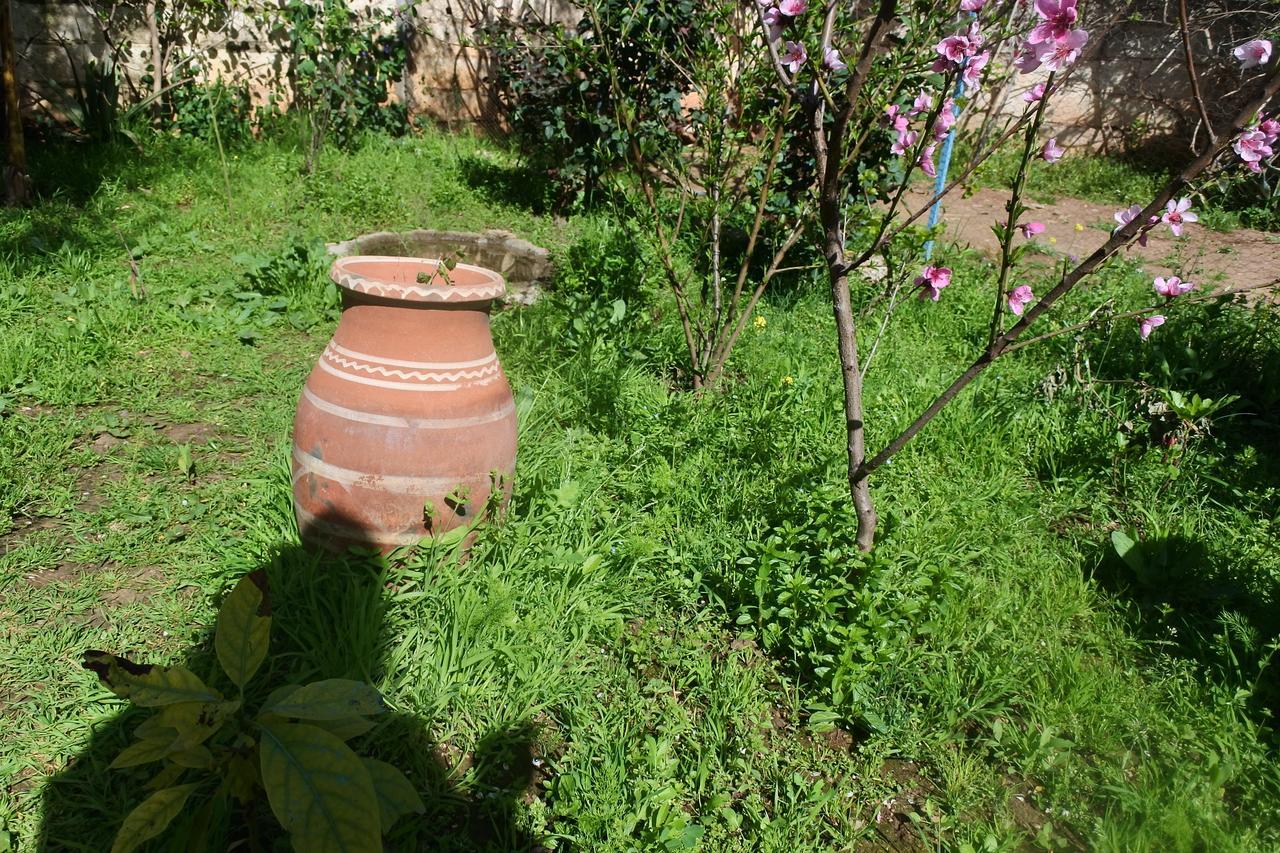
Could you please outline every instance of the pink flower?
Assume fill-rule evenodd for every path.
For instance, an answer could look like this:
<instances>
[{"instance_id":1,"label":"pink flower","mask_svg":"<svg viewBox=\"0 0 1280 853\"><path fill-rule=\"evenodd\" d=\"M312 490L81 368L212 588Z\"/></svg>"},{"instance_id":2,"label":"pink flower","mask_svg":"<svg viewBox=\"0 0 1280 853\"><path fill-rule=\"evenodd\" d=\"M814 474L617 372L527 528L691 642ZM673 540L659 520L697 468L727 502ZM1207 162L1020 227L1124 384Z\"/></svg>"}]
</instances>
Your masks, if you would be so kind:
<instances>
[{"instance_id":1,"label":"pink flower","mask_svg":"<svg viewBox=\"0 0 1280 853\"><path fill-rule=\"evenodd\" d=\"M1254 130L1248 130L1242 133L1233 144L1233 148L1250 170L1256 173L1262 171L1262 161L1271 157L1273 153L1272 143L1276 140L1260 129ZM1272 120L1271 124L1280 124Z\"/></svg>"},{"instance_id":2,"label":"pink flower","mask_svg":"<svg viewBox=\"0 0 1280 853\"><path fill-rule=\"evenodd\" d=\"M908 129L909 123L907 116L901 114L899 106L895 104L888 107L886 111L885 120L892 128L897 133L902 134Z\"/></svg>"},{"instance_id":3,"label":"pink flower","mask_svg":"<svg viewBox=\"0 0 1280 853\"><path fill-rule=\"evenodd\" d=\"M1126 210L1118 211L1114 214L1114 219L1119 223L1112 233L1116 233L1140 214L1143 209L1141 205L1135 204ZM1138 237L1139 244L1144 247L1148 245L1148 237L1151 227L1160 220L1153 215L1140 231Z\"/></svg>"},{"instance_id":4,"label":"pink flower","mask_svg":"<svg viewBox=\"0 0 1280 853\"><path fill-rule=\"evenodd\" d=\"M918 115L929 112L932 108L932 98L922 90L915 99L911 109L908 113L908 117L914 118Z\"/></svg>"},{"instance_id":5,"label":"pink flower","mask_svg":"<svg viewBox=\"0 0 1280 853\"><path fill-rule=\"evenodd\" d=\"M971 20L965 34L969 41L971 46L970 56L978 51L986 41L981 32L979 22L976 18Z\"/></svg>"},{"instance_id":6,"label":"pink flower","mask_svg":"<svg viewBox=\"0 0 1280 853\"><path fill-rule=\"evenodd\" d=\"M951 284L952 270L949 268L929 265L924 268L922 275L915 279L914 284L921 287L920 299L931 298L934 302L938 301L941 291Z\"/></svg>"},{"instance_id":7,"label":"pink flower","mask_svg":"<svg viewBox=\"0 0 1280 853\"><path fill-rule=\"evenodd\" d=\"M1025 74L1033 72L1040 68L1041 64L1038 53L1034 46L1024 43L1017 51L1014 57L1014 65L1020 72Z\"/></svg>"},{"instance_id":8,"label":"pink flower","mask_svg":"<svg viewBox=\"0 0 1280 853\"><path fill-rule=\"evenodd\" d=\"M971 57L965 65L961 74L961 78L965 86L971 89L976 89L980 85L982 72L989 62L990 58L990 51L984 51Z\"/></svg>"},{"instance_id":9,"label":"pink flower","mask_svg":"<svg viewBox=\"0 0 1280 853\"><path fill-rule=\"evenodd\" d=\"M960 10L964 12L980 12L988 0L961 0L960 6Z\"/></svg>"},{"instance_id":10,"label":"pink flower","mask_svg":"<svg viewBox=\"0 0 1280 853\"><path fill-rule=\"evenodd\" d=\"M777 41L781 36L785 23L779 10L776 7L770 6L762 12L762 19L767 29L767 36L770 43Z\"/></svg>"},{"instance_id":11,"label":"pink flower","mask_svg":"<svg viewBox=\"0 0 1280 853\"><path fill-rule=\"evenodd\" d=\"M1059 40L1043 42L1036 45L1036 58L1038 63L1051 71L1060 71L1072 65L1079 57L1081 51L1090 38L1086 30L1072 30Z\"/></svg>"},{"instance_id":12,"label":"pink flower","mask_svg":"<svg viewBox=\"0 0 1280 853\"><path fill-rule=\"evenodd\" d=\"M797 17L805 12L807 5L807 0L782 0L779 4L779 9L783 15L793 18Z\"/></svg>"},{"instance_id":13,"label":"pink flower","mask_svg":"<svg viewBox=\"0 0 1280 853\"><path fill-rule=\"evenodd\" d=\"M1166 318L1161 315L1153 315L1139 320L1139 331L1141 339L1145 341L1154 329L1164 324Z\"/></svg>"},{"instance_id":14,"label":"pink flower","mask_svg":"<svg viewBox=\"0 0 1280 853\"><path fill-rule=\"evenodd\" d=\"M905 130L900 131L898 136L891 146L891 152L895 155L901 156L914 147L919 138L917 132Z\"/></svg>"},{"instance_id":15,"label":"pink flower","mask_svg":"<svg viewBox=\"0 0 1280 853\"><path fill-rule=\"evenodd\" d=\"M1258 126L1258 131L1264 134L1268 145L1274 145L1280 138L1280 120L1274 119L1267 119L1260 115L1261 120Z\"/></svg>"},{"instance_id":16,"label":"pink flower","mask_svg":"<svg viewBox=\"0 0 1280 853\"><path fill-rule=\"evenodd\" d=\"M957 64L972 53L972 46L968 38L963 35L953 35L943 39L935 46L935 50L939 55L953 64Z\"/></svg>"},{"instance_id":17,"label":"pink flower","mask_svg":"<svg viewBox=\"0 0 1280 853\"><path fill-rule=\"evenodd\" d=\"M1162 215L1161 220L1168 225L1175 236L1181 236L1183 223L1198 222L1198 216L1189 210L1192 203L1190 198L1183 198L1178 200L1169 200L1166 207L1166 212Z\"/></svg>"},{"instance_id":18,"label":"pink flower","mask_svg":"<svg viewBox=\"0 0 1280 853\"><path fill-rule=\"evenodd\" d=\"M918 160L918 164L924 173L930 177L936 177L937 174L936 167L932 158L935 148L935 144L930 144L925 147Z\"/></svg>"},{"instance_id":19,"label":"pink flower","mask_svg":"<svg viewBox=\"0 0 1280 853\"><path fill-rule=\"evenodd\" d=\"M953 99L949 97L944 101L940 112L933 128L933 133L935 138L940 140L947 135L951 128L955 125L957 120L955 103Z\"/></svg>"},{"instance_id":20,"label":"pink flower","mask_svg":"<svg viewBox=\"0 0 1280 853\"><path fill-rule=\"evenodd\" d=\"M1270 41L1263 39L1255 39L1241 45L1234 49L1233 56L1241 62L1241 71L1267 64L1272 52L1272 45Z\"/></svg>"},{"instance_id":21,"label":"pink flower","mask_svg":"<svg viewBox=\"0 0 1280 853\"><path fill-rule=\"evenodd\" d=\"M1045 83L1038 83L1023 94L1023 100L1029 104L1035 103L1041 100L1044 96L1046 89Z\"/></svg>"},{"instance_id":22,"label":"pink flower","mask_svg":"<svg viewBox=\"0 0 1280 853\"><path fill-rule=\"evenodd\" d=\"M1042 233L1046 230L1046 226L1042 223L1038 222L1029 222L1018 226L1026 239L1030 239Z\"/></svg>"},{"instance_id":23,"label":"pink flower","mask_svg":"<svg viewBox=\"0 0 1280 853\"><path fill-rule=\"evenodd\" d=\"M1035 44L1059 41L1066 37L1078 18L1077 0L1036 0L1035 9L1043 21L1034 28L1028 37L1028 43Z\"/></svg>"},{"instance_id":24,"label":"pink flower","mask_svg":"<svg viewBox=\"0 0 1280 853\"><path fill-rule=\"evenodd\" d=\"M807 60L807 52L802 43L788 41L785 46L786 50L781 59L781 63L789 69L793 74L797 73Z\"/></svg>"},{"instance_id":25,"label":"pink flower","mask_svg":"<svg viewBox=\"0 0 1280 853\"><path fill-rule=\"evenodd\" d=\"M1063 157L1065 150L1056 144L1056 138L1050 138L1043 146L1040 155L1042 159L1049 163L1056 163Z\"/></svg>"},{"instance_id":26,"label":"pink flower","mask_svg":"<svg viewBox=\"0 0 1280 853\"><path fill-rule=\"evenodd\" d=\"M1016 316L1021 316L1026 305L1035 299L1032 289L1027 285L1019 285L1010 292L1007 298L1009 310Z\"/></svg>"},{"instance_id":27,"label":"pink flower","mask_svg":"<svg viewBox=\"0 0 1280 853\"><path fill-rule=\"evenodd\" d=\"M1190 282L1184 282L1177 276L1171 276L1167 278L1159 277L1154 278L1154 289L1156 293L1168 299L1182 295L1194 289L1194 284Z\"/></svg>"},{"instance_id":28,"label":"pink flower","mask_svg":"<svg viewBox=\"0 0 1280 853\"><path fill-rule=\"evenodd\" d=\"M839 71L847 69L846 63L842 61L841 56L837 48L832 47L827 49L824 56L823 65L833 71Z\"/></svg>"}]
</instances>

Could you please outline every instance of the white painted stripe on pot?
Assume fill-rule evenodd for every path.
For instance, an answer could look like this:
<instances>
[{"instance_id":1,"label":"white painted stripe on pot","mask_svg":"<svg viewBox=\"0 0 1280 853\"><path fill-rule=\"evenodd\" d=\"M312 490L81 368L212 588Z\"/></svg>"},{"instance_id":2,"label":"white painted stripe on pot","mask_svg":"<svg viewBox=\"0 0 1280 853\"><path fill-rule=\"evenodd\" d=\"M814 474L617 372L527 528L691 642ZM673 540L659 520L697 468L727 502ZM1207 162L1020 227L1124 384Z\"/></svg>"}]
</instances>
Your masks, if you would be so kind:
<instances>
[{"instance_id":1,"label":"white painted stripe on pot","mask_svg":"<svg viewBox=\"0 0 1280 853\"><path fill-rule=\"evenodd\" d=\"M368 377L360 376L335 368L322 358L318 363L319 368L341 379L361 384L390 389L412 391L444 392L457 390L461 385L453 383L436 383L430 384L418 382L400 382L375 379ZM472 383L476 384L488 384L486 383Z\"/></svg>"},{"instance_id":2,"label":"white painted stripe on pot","mask_svg":"<svg viewBox=\"0 0 1280 853\"><path fill-rule=\"evenodd\" d=\"M490 364L498 359L495 351L486 356L475 360L455 362L421 362L393 359L381 356L358 352L351 350L331 341L328 348L349 358L371 363L390 366L424 370L449 371L473 368Z\"/></svg>"},{"instance_id":3,"label":"white painted stripe on pot","mask_svg":"<svg viewBox=\"0 0 1280 853\"><path fill-rule=\"evenodd\" d=\"M321 360L331 362L347 369L405 380L414 380L424 382L456 382L460 380L481 379L496 372L500 369L496 357L485 366L471 369L435 371L403 370L378 364L363 362L356 359L348 358L335 352L331 345L322 352Z\"/></svg>"},{"instance_id":4,"label":"white painted stripe on pot","mask_svg":"<svg viewBox=\"0 0 1280 853\"><path fill-rule=\"evenodd\" d=\"M441 419L396 417L360 411L341 406L318 396L305 386L302 395L308 402L319 410L343 419L358 423L399 428L437 430L460 429L482 425L505 419L515 413L514 403L509 403L490 413L464 418Z\"/></svg>"},{"instance_id":5,"label":"white painted stripe on pot","mask_svg":"<svg viewBox=\"0 0 1280 853\"><path fill-rule=\"evenodd\" d=\"M422 497L446 494L460 485L481 485L463 478L429 477L419 477L372 473L350 469L335 465L316 458L294 446L293 458L300 471L295 472L293 480L295 484L301 476L309 473L348 486L352 486L389 493Z\"/></svg>"},{"instance_id":6,"label":"white painted stripe on pot","mask_svg":"<svg viewBox=\"0 0 1280 853\"><path fill-rule=\"evenodd\" d=\"M368 543L375 546L388 545L400 546L416 544L426 537L413 534L393 534L373 531L354 525L341 524L320 518L299 506L295 506L300 527L310 527L331 535Z\"/></svg>"}]
</instances>

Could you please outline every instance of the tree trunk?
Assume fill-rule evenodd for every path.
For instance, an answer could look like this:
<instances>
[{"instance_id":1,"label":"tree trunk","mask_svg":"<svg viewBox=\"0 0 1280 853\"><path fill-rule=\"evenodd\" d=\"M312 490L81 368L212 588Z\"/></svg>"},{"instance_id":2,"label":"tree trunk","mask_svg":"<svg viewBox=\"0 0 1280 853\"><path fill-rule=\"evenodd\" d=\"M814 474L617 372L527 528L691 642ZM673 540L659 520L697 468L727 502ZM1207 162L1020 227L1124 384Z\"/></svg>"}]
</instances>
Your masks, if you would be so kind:
<instances>
[{"instance_id":1,"label":"tree trunk","mask_svg":"<svg viewBox=\"0 0 1280 853\"><path fill-rule=\"evenodd\" d=\"M10 206L22 206L28 202L30 194L30 181L27 171L24 136L19 101L19 90L16 66L16 51L13 30L11 6L9 0L0 0L0 48L3 52L3 83L5 103L7 149L4 176L5 203Z\"/></svg>"},{"instance_id":2,"label":"tree trunk","mask_svg":"<svg viewBox=\"0 0 1280 853\"><path fill-rule=\"evenodd\" d=\"M866 454L863 414L863 384L857 349L856 326L854 321L848 283L848 276L843 267L843 254L838 240L828 237L828 259L834 250L841 259L841 266L830 266L833 311L836 324L844 394L847 435L847 467L850 493L857 519L856 541L859 549L865 552L872 550L878 520L866 476L859 474Z\"/></svg>"}]
</instances>

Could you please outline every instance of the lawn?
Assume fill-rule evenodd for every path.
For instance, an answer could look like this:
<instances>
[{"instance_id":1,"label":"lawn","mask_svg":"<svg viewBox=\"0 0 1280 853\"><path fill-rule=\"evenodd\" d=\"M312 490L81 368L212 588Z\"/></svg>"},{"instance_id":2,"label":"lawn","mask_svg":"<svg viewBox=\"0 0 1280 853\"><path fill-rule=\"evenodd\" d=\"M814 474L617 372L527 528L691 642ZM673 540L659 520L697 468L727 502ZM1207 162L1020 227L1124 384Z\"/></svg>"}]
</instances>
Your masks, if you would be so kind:
<instances>
[{"instance_id":1,"label":"lawn","mask_svg":"<svg viewBox=\"0 0 1280 853\"><path fill-rule=\"evenodd\" d=\"M603 210L562 220L539 209L537 188L507 153L471 139L432 133L324 152L315 175L299 174L300 154L270 142L219 151L197 140L36 151L35 179L47 192L33 209L0 216L0 850L105 850L154 769L107 769L140 720L79 665L93 647L207 671L217 602L247 570L268 570L275 618L263 688L328 676L370 680L393 709L359 744L407 772L428 808L388 834L389 849L771 850L928 849L1270 850L1280 846L1280 783L1273 718L1280 686L1268 663L1277 646L1280 575L1280 319L1272 308L1210 303L1172 319L1144 346L1129 323L1056 339L993 368L873 480L884 528L873 557L858 555L842 490L844 433L833 326L822 286L799 273L768 293L718 392L687 393L674 369L680 344L653 260L623 215ZM376 230L419 227L509 230L554 250L559 273L543 301L494 315L495 342L518 399L520 447L514 499L504 523L485 529L465 563L423 546L388 564L310 554L299 546L289 499L289 428L299 388L337 321L321 243ZM912 303L870 369L873 446L897 432L973 355L973 317L989 313L988 261L947 246L957 280L942 304ZM1198 438L1170 448L1161 439L1160 389L1235 399ZM1151 281L1119 263L1095 287L1138 300ZM1140 541L1128 562L1115 556L1113 530Z\"/></svg>"}]
</instances>

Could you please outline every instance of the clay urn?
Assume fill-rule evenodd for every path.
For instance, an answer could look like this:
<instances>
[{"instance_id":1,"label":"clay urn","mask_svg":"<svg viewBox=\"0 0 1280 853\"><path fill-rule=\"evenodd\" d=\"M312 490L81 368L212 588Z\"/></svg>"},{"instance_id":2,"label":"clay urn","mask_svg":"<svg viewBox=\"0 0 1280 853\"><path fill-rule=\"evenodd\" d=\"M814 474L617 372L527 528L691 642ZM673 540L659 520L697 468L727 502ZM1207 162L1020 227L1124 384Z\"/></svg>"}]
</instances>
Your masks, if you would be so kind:
<instances>
[{"instance_id":1,"label":"clay urn","mask_svg":"<svg viewBox=\"0 0 1280 853\"><path fill-rule=\"evenodd\" d=\"M494 349L489 322L490 305L506 290L502 277L489 269L461 264L448 269L437 260L386 256L347 256L334 261L330 275L343 292L341 321L307 380L296 411L292 446L293 499L302 540L334 551L356 546L384 552L462 527L468 527L509 500L516 455L516 414L511 390Z\"/></svg>"}]
</instances>

